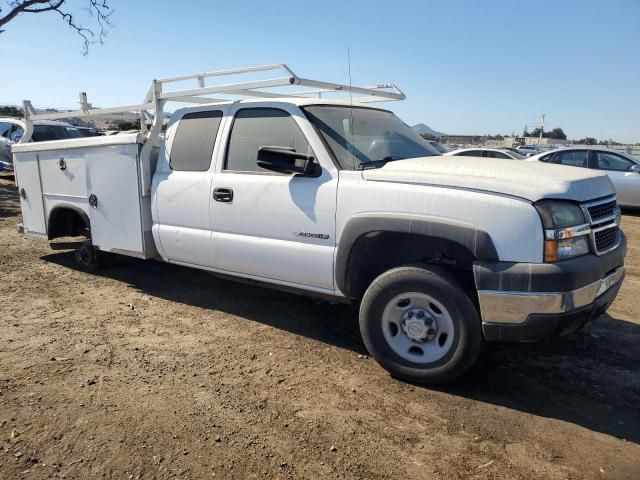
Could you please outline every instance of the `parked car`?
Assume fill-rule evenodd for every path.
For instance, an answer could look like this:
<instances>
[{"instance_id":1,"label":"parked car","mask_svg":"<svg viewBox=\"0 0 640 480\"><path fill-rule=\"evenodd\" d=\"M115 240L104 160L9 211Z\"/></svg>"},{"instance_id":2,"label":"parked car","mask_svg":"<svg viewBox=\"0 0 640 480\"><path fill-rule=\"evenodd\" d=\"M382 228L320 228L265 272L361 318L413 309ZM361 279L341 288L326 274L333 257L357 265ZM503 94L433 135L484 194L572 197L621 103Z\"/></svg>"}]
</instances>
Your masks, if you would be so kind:
<instances>
[{"instance_id":1,"label":"parked car","mask_svg":"<svg viewBox=\"0 0 640 480\"><path fill-rule=\"evenodd\" d=\"M568 147L547 152L530 157L526 161L537 161L600 170L606 173L612 182L617 193L618 201L621 206L636 208L640 207L640 160L628 154L596 146L591 147L582 146L578 147Z\"/></svg>"},{"instance_id":2,"label":"parked car","mask_svg":"<svg viewBox=\"0 0 640 480\"><path fill-rule=\"evenodd\" d=\"M86 238L74 254L80 268L96 271L102 251L168 262L303 294L358 305L361 337L372 356L394 376L421 383L452 382L475 363L484 341L536 341L575 331L607 311L623 281L626 246L613 187L604 173L533 162L506 162L492 158L444 158L392 112L364 103L315 98L265 98L195 105L174 111L165 136L161 136L161 108L157 109L150 133L73 139L67 142L21 143L13 148L24 233L47 239L75 236ZM286 70L274 80L253 81L247 95L257 97L260 87L299 85L346 91L351 87L299 78L284 65L251 68ZM211 93L212 86L171 92L172 79L154 81L157 103ZM358 95L376 100L403 99L404 94L358 87ZM226 89L234 96L248 86L241 83L216 87L216 96ZM207 75L219 77L235 71L179 76L199 82Z\"/></svg>"},{"instance_id":3,"label":"parked car","mask_svg":"<svg viewBox=\"0 0 640 480\"><path fill-rule=\"evenodd\" d=\"M445 154L450 150L447 148L439 142L438 142L434 140L426 140L427 143L434 148L441 154Z\"/></svg>"},{"instance_id":4,"label":"parked car","mask_svg":"<svg viewBox=\"0 0 640 480\"><path fill-rule=\"evenodd\" d=\"M526 157L538 154L543 152L543 150L537 146L533 145L522 145L515 148L522 154L520 155L522 155Z\"/></svg>"},{"instance_id":5,"label":"parked car","mask_svg":"<svg viewBox=\"0 0 640 480\"><path fill-rule=\"evenodd\" d=\"M11 146L20 141L25 131L25 123L22 119L8 118L0 118L0 170L13 170L13 162L11 152ZM83 136L81 132L75 127L67 123L56 121L41 120L34 122L33 131L31 138L32 142L78 138Z\"/></svg>"},{"instance_id":6,"label":"parked car","mask_svg":"<svg viewBox=\"0 0 640 480\"><path fill-rule=\"evenodd\" d=\"M90 137L101 136L104 134L94 128L90 127L76 126L74 128L78 130L81 135L85 137Z\"/></svg>"},{"instance_id":7,"label":"parked car","mask_svg":"<svg viewBox=\"0 0 640 480\"><path fill-rule=\"evenodd\" d=\"M520 160L526 158L513 150L493 148L479 147L476 148L464 148L444 153L445 156L456 156L479 157L488 158L511 159Z\"/></svg>"}]
</instances>

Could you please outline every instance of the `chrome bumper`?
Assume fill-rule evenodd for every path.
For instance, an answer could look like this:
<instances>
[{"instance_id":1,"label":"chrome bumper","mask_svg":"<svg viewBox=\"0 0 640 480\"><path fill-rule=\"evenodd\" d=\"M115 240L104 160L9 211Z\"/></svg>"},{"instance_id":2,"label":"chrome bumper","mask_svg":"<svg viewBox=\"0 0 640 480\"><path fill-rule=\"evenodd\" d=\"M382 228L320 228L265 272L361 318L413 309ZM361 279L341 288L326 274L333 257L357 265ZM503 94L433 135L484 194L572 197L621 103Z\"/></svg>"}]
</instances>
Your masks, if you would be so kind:
<instances>
[{"instance_id":1,"label":"chrome bumper","mask_svg":"<svg viewBox=\"0 0 640 480\"><path fill-rule=\"evenodd\" d=\"M619 267L612 273L599 280L581 288L566 292L534 292L512 291L478 290L478 294L482 319L484 323L523 324L531 314L560 314L567 313L593 303L595 299L620 282L624 275L624 267Z\"/></svg>"}]
</instances>

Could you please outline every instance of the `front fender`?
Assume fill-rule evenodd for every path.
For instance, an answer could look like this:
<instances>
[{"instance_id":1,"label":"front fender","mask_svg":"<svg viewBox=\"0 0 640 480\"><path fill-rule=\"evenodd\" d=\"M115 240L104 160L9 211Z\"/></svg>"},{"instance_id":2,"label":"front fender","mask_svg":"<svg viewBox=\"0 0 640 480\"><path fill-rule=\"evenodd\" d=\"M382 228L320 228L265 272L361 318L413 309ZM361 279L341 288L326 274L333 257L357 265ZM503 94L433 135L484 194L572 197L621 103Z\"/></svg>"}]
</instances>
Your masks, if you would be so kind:
<instances>
[{"instance_id":1,"label":"front fender","mask_svg":"<svg viewBox=\"0 0 640 480\"><path fill-rule=\"evenodd\" d=\"M335 280L340 291L347 293L347 282L348 266L352 248L356 241L364 235L380 231L404 233L420 235L452 241L464 247L472 253L477 260L496 261L499 257L493 241L488 233L479 227L466 222L438 217L409 214L385 213L364 213L353 216L346 224L342 231L338 245L336 257Z\"/></svg>"}]
</instances>

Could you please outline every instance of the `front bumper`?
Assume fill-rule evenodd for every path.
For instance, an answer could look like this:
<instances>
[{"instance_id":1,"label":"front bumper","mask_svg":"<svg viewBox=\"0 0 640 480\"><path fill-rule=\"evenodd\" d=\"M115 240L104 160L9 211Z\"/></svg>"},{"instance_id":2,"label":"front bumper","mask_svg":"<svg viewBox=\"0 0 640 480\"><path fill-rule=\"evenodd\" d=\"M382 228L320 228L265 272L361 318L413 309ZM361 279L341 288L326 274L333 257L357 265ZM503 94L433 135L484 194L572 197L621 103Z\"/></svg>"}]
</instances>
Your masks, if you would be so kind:
<instances>
[{"instance_id":1,"label":"front bumper","mask_svg":"<svg viewBox=\"0 0 640 480\"><path fill-rule=\"evenodd\" d=\"M604 313L614 300L625 276L624 259L626 252L626 241L623 234L621 244L614 250L602 256L589 255L551 264L531 264L496 262L479 262L474 267L474 271L485 339L489 341L539 341L550 337L571 333Z\"/></svg>"}]
</instances>

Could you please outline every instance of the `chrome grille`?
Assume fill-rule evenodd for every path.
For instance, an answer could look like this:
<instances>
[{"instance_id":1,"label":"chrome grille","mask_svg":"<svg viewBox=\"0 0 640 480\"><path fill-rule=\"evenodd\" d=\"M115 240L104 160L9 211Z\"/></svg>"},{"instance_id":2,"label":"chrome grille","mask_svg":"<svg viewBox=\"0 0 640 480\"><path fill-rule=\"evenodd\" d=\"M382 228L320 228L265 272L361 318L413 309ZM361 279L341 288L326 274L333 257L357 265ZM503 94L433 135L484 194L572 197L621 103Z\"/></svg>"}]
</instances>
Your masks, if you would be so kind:
<instances>
[{"instance_id":1,"label":"chrome grille","mask_svg":"<svg viewBox=\"0 0 640 480\"><path fill-rule=\"evenodd\" d=\"M616 212L616 200L613 200L598 204L592 205L587 207L588 212L592 223L594 223L600 220L608 217L615 216Z\"/></svg>"},{"instance_id":2,"label":"chrome grille","mask_svg":"<svg viewBox=\"0 0 640 480\"><path fill-rule=\"evenodd\" d=\"M591 231L590 237L593 250L597 255L602 255L614 249L619 245L621 238L619 224L619 210L616 197L609 197L604 199L586 203L582 207L590 223Z\"/></svg>"}]
</instances>

